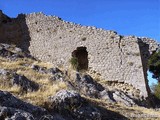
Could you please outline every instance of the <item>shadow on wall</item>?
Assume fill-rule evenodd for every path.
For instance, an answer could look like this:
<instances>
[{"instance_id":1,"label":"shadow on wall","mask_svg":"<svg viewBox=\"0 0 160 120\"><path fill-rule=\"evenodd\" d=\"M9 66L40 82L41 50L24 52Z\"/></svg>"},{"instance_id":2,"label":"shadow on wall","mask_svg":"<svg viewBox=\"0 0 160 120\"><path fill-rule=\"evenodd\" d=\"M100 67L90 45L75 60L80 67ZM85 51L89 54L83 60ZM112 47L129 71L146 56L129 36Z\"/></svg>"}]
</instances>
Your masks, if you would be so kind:
<instances>
[{"instance_id":1,"label":"shadow on wall","mask_svg":"<svg viewBox=\"0 0 160 120\"><path fill-rule=\"evenodd\" d=\"M10 18L4 14L3 14L1 10L0 13L0 42L3 43L16 45L16 46L21 48L25 51L29 52L28 47L29 49L30 44L30 40L31 40L29 33L28 27L26 23L26 16L23 14L18 15L18 17L16 18Z\"/></svg>"},{"instance_id":2,"label":"shadow on wall","mask_svg":"<svg viewBox=\"0 0 160 120\"><path fill-rule=\"evenodd\" d=\"M143 64L142 68L143 67L144 74L146 85L148 94L152 93L151 92L151 89L150 91L147 75L148 77L147 73L148 69L147 65L148 67L148 60L150 56L149 48L149 44L148 44L144 42L143 41L142 39L138 39L138 41L140 52L141 57L142 61L142 66Z\"/></svg>"}]
</instances>

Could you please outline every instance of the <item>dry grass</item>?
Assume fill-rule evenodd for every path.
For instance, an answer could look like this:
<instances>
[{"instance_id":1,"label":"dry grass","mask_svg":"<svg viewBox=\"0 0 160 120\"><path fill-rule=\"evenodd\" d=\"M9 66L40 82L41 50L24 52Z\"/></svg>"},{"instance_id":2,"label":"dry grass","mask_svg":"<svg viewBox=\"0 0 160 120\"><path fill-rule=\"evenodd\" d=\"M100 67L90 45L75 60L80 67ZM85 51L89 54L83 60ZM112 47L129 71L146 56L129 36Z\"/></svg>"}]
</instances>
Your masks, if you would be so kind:
<instances>
[{"instance_id":1,"label":"dry grass","mask_svg":"<svg viewBox=\"0 0 160 120\"><path fill-rule=\"evenodd\" d=\"M26 69L28 64L29 65L31 66L32 64L37 65L41 67L45 67L48 68L48 69L53 67L53 64L49 63L45 62L47 63L39 61L32 60L34 59L23 58L19 58L15 61L13 61L6 59L2 57L0 57L0 64L1 68L14 70L21 69Z\"/></svg>"},{"instance_id":2,"label":"dry grass","mask_svg":"<svg viewBox=\"0 0 160 120\"><path fill-rule=\"evenodd\" d=\"M0 64L1 68L6 69L15 70L22 69L26 69L28 68L24 65L29 64L29 65L33 64L34 61L31 59L25 59L27 58L22 59L18 59L15 61L11 61L0 57Z\"/></svg>"},{"instance_id":3,"label":"dry grass","mask_svg":"<svg viewBox=\"0 0 160 120\"><path fill-rule=\"evenodd\" d=\"M90 98L83 96L85 98L90 101L90 102L94 104L102 107L108 110L119 113L120 114L126 116L126 117L131 119L132 120L160 120L160 112L158 111L153 110L155 109L150 109L143 107L138 106L128 107L123 104L117 103L110 103L107 101L102 100L93 98Z\"/></svg>"},{"instance_id":4,"label":"dry grass","mask_svg":"<svg viewBox=\"0 0 160 120\"><path fill-rule=\"evenodd\" d=\"M45 106L45 102L46 103L49 96L51 96L55 95L55 93L62 89L67 89L67 85L63 82L59 82L54 84L49 84L51 83L44 82L43 86L37 91L33 92L28 92L28 93L21 96L20 95L20 99L25 100L26 102L26 100L30 103L34 105L43 106Z\"/></svg>"},{"instance_id":5,"label":"dry grass","mask_svg":"<svg viewBox=\"0 0 160 120\"><path fill-rule=\"evenodd\" d=\"M21 88L17 86L12 86L12 87L8 85L4 85L2 84L4 83L0 84L0 90L5 91L7 91L17 96L21 91Z\"/></svg>"},{"instance_id":6,"label":"dry grass","mask_svg":"<svg viewBox=\"0 0 160 120\"><path fill-rule=\"evenodd\" d=\"M153 110L155 109L151 109L143 107L136 106L132 108L135 110L140 111L146 114L148 114L148 116L155 117L159 117L160 119L160 112L158 111Z\"/></svg>"},{"instance_id":7,"label":"dry grass","mask_svg":"<svg viewBox=\"0 0 160 120\"><path fill-rule=\"evenodd\" d=\"M67 89L67 86L65 82L60 82L62 81L56 82L52 82L49 80L51 76L52 75L40 73L35 71L29 67L33 64L42 67L50 68L54 66L53 65L49 63L46 63L25 58L23 59L18 59L15 61L11 61L7 59L0 57L0 68L2 69L6 69L15 71L18 74L23 75L29 79L30 80L35 82L39 84L40 87L38 91L31 92L25 93L22 94L22 91L20 87L11 85L9 80L1 78L0 79L1 84L0 85L0 90L7 91L11 93L17 97L32 104L40 106L44 106L49 96L53 96L56 92L62 89Z\"/></svg>"},{"instance_id":8,"label":"dry grass","mask_svg":"<svg viewBox=\"0 0 160 120\"><path fill-rule=\"evenodd\" d=\"M35 71L31 69L28 69L24 70L17 70L17 74L23 75L27 77L29 79L33 81L38 82L39 80L48 79L49 79L51 75L47 74L40 73Z\"/></svg>"},{"instance_id":9,"label":"dry grass","mask_svg":"<svg viewBox=\"0 0 160 120\"><path fill-rule=\"evenodd\" d=\"M41 67L46 67L48 69L53 67L53 64L46 62L45 62L36 61L32 64L37 65Z\"/></svg>"}]
</instances>

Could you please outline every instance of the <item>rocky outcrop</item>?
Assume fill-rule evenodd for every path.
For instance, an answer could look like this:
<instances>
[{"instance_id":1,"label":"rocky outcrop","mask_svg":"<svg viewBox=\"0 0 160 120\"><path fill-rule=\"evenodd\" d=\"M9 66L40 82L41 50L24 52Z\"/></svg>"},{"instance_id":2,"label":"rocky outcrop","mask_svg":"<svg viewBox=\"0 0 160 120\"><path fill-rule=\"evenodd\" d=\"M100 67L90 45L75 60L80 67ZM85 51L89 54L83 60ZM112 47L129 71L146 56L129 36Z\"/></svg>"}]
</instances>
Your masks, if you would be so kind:
<instances>
[{"instance_id":1,"label":"rocky outcrop","mask_svg":"<svg viewBox=\"0 0 160 120\"><path fill-rule=\"evenodd\" d=\"M84 75L80 75L80 73L76 73L76 77L75 82L77 89L80 90L81 93L83 93L88 96L91 97L99 98L100 96L100 92L104 90L105 89L102 85L97 83L97 82L94 81L92 77L86 74Z\"/></svg>"},{"instance_id":2,"label":"rocky outcrop","mask_svg":"<svg viewBox=\"0 0 160 120\"><path fill-rule=\"evenodd\" d=\"M8 75L11 73L9 71L4 69L0 69L0 75L4 77L5 79L7 76Z\"/></svg>"},{"instance_id":3,"label":"rocky outcrop","mask_svg":"<svg viewBox=\"0 0 160 120\"><path fill-rule=\"evenodd\" d=\"M22 110L8 107L0 107L0 119L3 120L34 120L34 116L33 118L32 114L29 113Z\"/></svg>"},{"instance_id":4,"label":"rocky outcrop","mask_svg":"<svg viewBox=\"0 0 160 120\"><path fill-rule=\"evenodd\" d=\"M15 60L19 58L29 58L34 59L31 55L19 48L14 46L15 45L12 45L0 43L0 56L3 57L4 57L11 60Z\"/></svg>"},{"instance_id":5,"label":"rocky outcrop","mask_svg":"<svg viewBox=\"0 0 160 120\"><path fill-rule=\"evenodd\" d=\"M63 116L67 116L68 119L68 117L72 120L72 119L75 120L101 120L101 115L99 110L91 105L83 98L76 92L72 91L60 90L62 91L60 91L54 96L49 98L52 103L52 107L53 111L55 110Z\"/></svg>"},{"instance_id":6,"label":"rocky outcrop","mask_svg":"<svg viewBox=\"0 0 160 120\"><path fill-rule=\"evenodd\" d=\"M110 90L106 85L105 87L97 82L89 75L85 74L81 74L77 72L76 75L75 81L74 84L77 90L78 91L82 94L91 98L96 98L105 100L109 102L120 102L128 106L132 106L138 104L136 101L139 101L140 98L133 98L135 97L131 95L126 93L121 90L117 88Z\"/></svg>"},{"instance_id":7,"label":"rocky outcrop","mask_svg":"<svg viewBox=\"0 0 160 120\"><path fill-rule=\"evenodd\" d=\"M10 87L12 86L16 86L21 88L22 92L24 92L35 91L39 89L39 85L33 81L32 81L28 79L23 75L18 75L20 74L15 73L15 71L8 70L2 69L0 69L0 76L2 79L0 80L1 82L1 84L7 85L7 83Z\"/></svg>"},{"instance_id":8,"label":"rocky outcrop","mask_svg":"<svg viewBox=\"0 0 160 120\"><path fill-rule=\"evenodd\" d=\"M0 91L0 106L3 106L0 108L1 114L0 118L1 117L2 118L7 117L5 118L9 117L13 118L17 116L21 117L25 117L26 118L30 116L32 118L33 115L34 117L38 118L46 114L47 112L46 110L37 106L32 105L28 103L24 102L19 99L18 99L11 94L7 92L3 91Z\"/></svg>"},{"instance_id":9,"label":"rocky outcrop","mask_svg":"<svg viewBox=\"0 0 160 120\"><path fill-rule=\"evenodd\" d=\"M31 67L32 69L38 72L43 74L47 74L54 75L59 73L59 75L60 73L62 77L63 76L63 72L59 70L59 69L55 67L56 68L51 68L47 69L46 67L41 67L37 65L34 65L34 63Z\"/></svg>"},{"instance_id":10,"label":"rocky outcrop","mask_svg":"<svg viewBox=\"0 0 160 120\"><path fill-rule=\"evenodd\" d=\"M13 77L11 80L12 85L16 85L21 87L22 91L35 91L39 89L39 85L36 83L26 78L25 76L19 75L15 73L14 72Z\"/></svg>"},{"instance_id":11,"label":"rocky outcrop","mask_svg":"<svg viewBox=\"0 0 160 120\"><path fill-rule=\"evenodd\" d=\"M107 110L96 105L92 103L88 100L80 96L77 92L68 90L62 90L58 92L57 93L57 94L48 98L48 100L51 104L49 111L43 108L29 104L18 99L9 93L8 92L0 91L0 119L3 120L42 120L46 119L53 120L103 120L110 119L115 120L120 119L127 120L127 118L115 112Z\"/></svg>"},{"instance_id":12,"label":"rocky outcrop","mask_svg":"<svg viewBox=\"0 0 160 120\"><path fill-rule=\"evenodd\" d=\"M118 102L124 103L125 105L130 106L135 105L136 104L134 100L134 99L129 96L128 96L122 91L117 91L119 90L113 92L113 98Z\"/></svg>"}]
</instances>

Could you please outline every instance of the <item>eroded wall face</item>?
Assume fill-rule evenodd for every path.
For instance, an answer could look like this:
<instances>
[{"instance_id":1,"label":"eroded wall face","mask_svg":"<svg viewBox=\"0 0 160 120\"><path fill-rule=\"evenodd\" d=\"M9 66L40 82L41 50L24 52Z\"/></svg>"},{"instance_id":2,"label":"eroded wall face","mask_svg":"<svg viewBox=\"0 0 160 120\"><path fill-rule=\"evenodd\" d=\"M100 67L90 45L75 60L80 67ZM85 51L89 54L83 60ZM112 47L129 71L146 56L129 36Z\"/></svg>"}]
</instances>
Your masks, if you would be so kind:
<instances>
[{"instance_id":1,"label":"eroded wall face","mask_svg":"<svg viewBox=\"0 0 160 120\"><path fill-rule=\"evenodd\" d=\"M97 72L101 74L102 79L110 81L114 81L125 82L133 85L135 88L140 89L142 96L147 97L148 95L146 88L145 80L143 70L138 42L136 37L122 37L118 35L112 31L105 31L101 29L97 29L93 27L88 27L77 25L60 20L55 17L49 17L42 14L31 14L26 17L27 24L30 32L31 41L29 49L32 55L37 57L42 60L51 62L58 66L62 65L68 66L69 60L73 51L78 47L83 46L87 47L88 56L89 62L89 69Z\"/></svg>"},{"instance_id":2,"label":"eroded wall face","mask_svg":"<svg viewBox=\"0 0 160 120\"><path fill-rule=\"evenodd\" d=\"M67 69L69 65L69 61L72 56L72 52L78 48L82 46L87 48L88 56L88 66L89 70L95 71L100 74L102 79L109 81L116 81L128 83L132 85L141 91L141 96L148 97L147 88L147 84L146 82L143 64L140 48L137 37L123 37L116 34L115 32L98 29L94 27L88 27L75 24L63 21L56 17L50 16L46 16L40 13L36 14L30 14L25 16L25 19L22 17L17 18L17 22L20 23L20 36L17 35L18 41L20 40L21 47L25 49L25 50L29 50L32 55L44 61L51 62L57 66L65 66ZM1 33L0 38L6 40L6 37L9 41L12 39L9 39ZM9 29L8 27L4 27L2 28ZM8 34L7 32L4 34ZM10 30L13 31L13 29Z\"/></svg>"},{"instance_id":3,"label":"eroded wall face","mask_svg":"<svg viewBox=\"0 0 160 120\"><path fill-rule=\"evenodd\" d=\"M29 41L30 43L30 38L27 23L26 25L25 15L22 15L17 18L18 19L13 19L9 18L3 14L1 12L0 15L1 13L0 18L0 41L1 43L14 44L18 46L19 47L23 48L24 50L28 50L28 48L30 44Z\"/></svg>"},{"instance_id":4,"label":"eroded wall face","mask_svg":"<svg viewBox=\"0 0 160 120\"><path fill-rule=\"evenodd\" d=\"M10 43L13 44L11 43L19 44L19 42L22 37L22 32L18 23L14 22L6 22L8 23L4 23L0 25L0 41L4 42L5 43Z\"/></svg>"}]
</instances>

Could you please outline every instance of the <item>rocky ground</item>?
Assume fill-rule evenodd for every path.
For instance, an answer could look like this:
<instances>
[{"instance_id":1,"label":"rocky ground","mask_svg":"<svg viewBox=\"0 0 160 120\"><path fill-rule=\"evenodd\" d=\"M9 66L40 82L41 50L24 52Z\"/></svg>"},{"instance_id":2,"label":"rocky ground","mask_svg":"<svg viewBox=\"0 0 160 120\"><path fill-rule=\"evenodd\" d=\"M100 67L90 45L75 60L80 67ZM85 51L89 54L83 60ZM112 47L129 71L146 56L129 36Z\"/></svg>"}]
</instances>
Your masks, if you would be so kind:
<instances>
[{"instance_id":1,"label":"rocky ground","mask_svg":"<svg viewBox=\"0 0 160 120\"><path fill-rule=\"evenodd\" d=\"M0 44L0 110L0 120L126 120L133 119L158 120L160 119L160 108L146 108L150 106L144 99L139 97L139 91L133 87L125 83L112 82L108 82L98 79L97 74L91 71L89 72L78 72L71 69L69 70L65 70L62 68L55 68L52 64L43 62L36 59L27 53L18 48L13 45L4 44Z\"/></svg>"}]
</instances>

